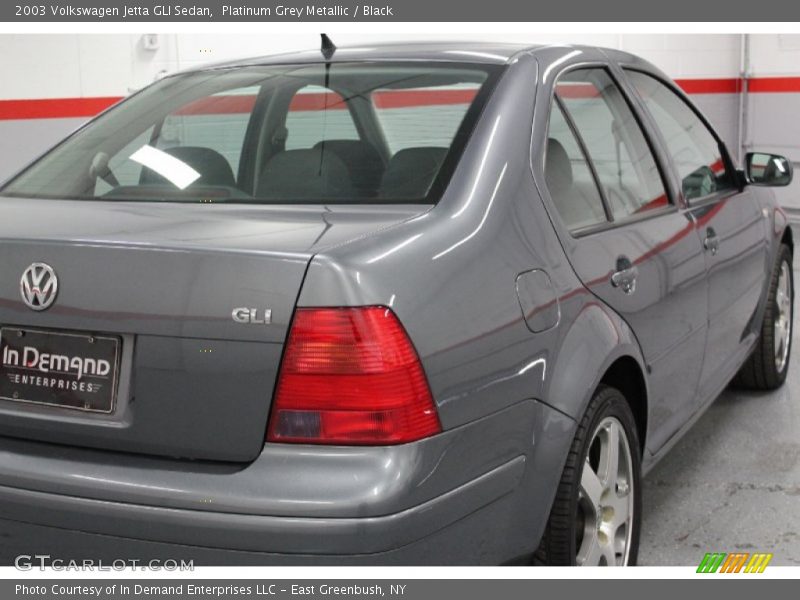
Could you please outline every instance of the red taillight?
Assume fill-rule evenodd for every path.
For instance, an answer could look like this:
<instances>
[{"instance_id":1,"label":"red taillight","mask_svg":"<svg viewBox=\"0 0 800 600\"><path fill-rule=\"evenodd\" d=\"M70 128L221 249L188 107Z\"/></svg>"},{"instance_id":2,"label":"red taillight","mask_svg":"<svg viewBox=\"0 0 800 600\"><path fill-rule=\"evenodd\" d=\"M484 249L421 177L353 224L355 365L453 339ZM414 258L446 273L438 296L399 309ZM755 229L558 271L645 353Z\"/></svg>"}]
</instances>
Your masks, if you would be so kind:
<instances>
[{"instance_id":1,"label":"red taillight","mask_svg":"<svg viewBox=\"0 0 800 600\"><path fill-rule=\"evenodd\" d=\"M400 444L420 439L442 431L421 363L404 329L390 308L382 307L358 307L354 308L302 308L297 310L289 335L276 390L267 437L268 441L321 444L364 445Z\"/></svg>"}]
</instances>

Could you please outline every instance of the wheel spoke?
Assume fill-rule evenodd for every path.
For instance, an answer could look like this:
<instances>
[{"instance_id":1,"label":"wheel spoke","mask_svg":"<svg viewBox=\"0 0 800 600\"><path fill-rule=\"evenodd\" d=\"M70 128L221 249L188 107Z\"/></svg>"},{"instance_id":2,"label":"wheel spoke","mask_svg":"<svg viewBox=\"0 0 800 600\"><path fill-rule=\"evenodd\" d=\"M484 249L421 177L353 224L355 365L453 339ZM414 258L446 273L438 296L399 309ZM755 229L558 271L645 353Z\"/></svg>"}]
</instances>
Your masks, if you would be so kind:
<instances>
[{"instance_id":1,"label":"wheel spoke","mask_svg":"<svg viewBox=\"0 0 800 600\"><path fill-rule=\"evenodd\" d=\"M613 538L606 543L600 546L601 550L606 562L606 566L617 566L617 559L614 541Z\"/></svg>"},{"instance_id":2,"label":"wheel spoke","mask_svg":"<svg viewBox=\"0 0 800 600\"><path fill-rule=\"evenodd\" d=\"M609 522L609 533L612 538L616 535L618 528L627 524L630 519L630 511L629 492L622 494L612 492L606 502L608 507L613 511L613 515Z\"/></svg>"},{"instance_id":3,"label":"wheel spoke","mask_svg":"<svg viewBox=\"0 0 800 600\"><path fill-rule=\"evenodd\" d=\"M592 468L587 457L582 471L580 488L583 495L591 505L595 515L602 499L604 488L603 484L597 474Z\"/></svg>"},{"instance_id":4,"label":"wheel spoke","mask_svg":"<svg viewBox=\"0 0 800 600\"><path fill-rule=\"evenodd\" d=\"M603 555L603 550L599 543L598 537L596 533L592 533L588 538L584 538L584 541L577 555L576 560L577 565L582 566L598 566L600 563L600 559Z\"/></svg>"},{"instance_id":5,"label":"wheel spoke","mask_svg":"<svg viewBox=\"0 0 800 600\"><path fill-rule=\"evenodd\" d=\"M600 460L598 468L598 474L603 484L604 489L613 488L618 476L619 468L619 427L615 422L611 421L606 428L606 431L601 448Z\"/></svg>"},{"instance_id":6,"label":"wheel spoke","mask_svg":"<svg viewBox=\"0 0 800 600\"><path fill-rule=\"evenodd\" d=\"M786 334L785 317L781 316L775 321L774 329L775 349L776 357L779 361L782 356L785 343L786 343Z\"/></svg>"}]
</instances>

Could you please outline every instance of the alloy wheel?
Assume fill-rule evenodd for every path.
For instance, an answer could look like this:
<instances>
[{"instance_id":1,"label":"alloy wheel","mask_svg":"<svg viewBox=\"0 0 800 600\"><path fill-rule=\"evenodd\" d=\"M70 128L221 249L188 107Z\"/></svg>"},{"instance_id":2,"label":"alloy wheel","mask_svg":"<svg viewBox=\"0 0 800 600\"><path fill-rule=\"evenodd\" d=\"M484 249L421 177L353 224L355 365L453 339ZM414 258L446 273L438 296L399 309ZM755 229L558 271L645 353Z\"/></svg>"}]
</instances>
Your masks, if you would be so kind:
<instances>
[{"instance_id":1,"label":"alloy wheel","mask_svg":"<svg viewBox=\"0 0 800 600\"><path fill-rule=\"evenodd\" d=\"M788 358L791 341L792 317L792 295L791 278L788 263L784 261L781 265L775 297L777 310L774 320L774 345L776 370L781 373L786 365Z\"/></svg>"},{"instance_id":2,"label":"alloy wheel","mask_svg":"<svg viewBox=\"0 0 800 600\"><path fill-rule=\"evenodd\" d=\"M633 530L634 506L633 465L629 440L621 423L614 417L606 417L599 424L592 435L589 451L583 466L579 490L576 535L576 563L580 566L623 566L628 564Z\"/></svg>"}]
</instances>

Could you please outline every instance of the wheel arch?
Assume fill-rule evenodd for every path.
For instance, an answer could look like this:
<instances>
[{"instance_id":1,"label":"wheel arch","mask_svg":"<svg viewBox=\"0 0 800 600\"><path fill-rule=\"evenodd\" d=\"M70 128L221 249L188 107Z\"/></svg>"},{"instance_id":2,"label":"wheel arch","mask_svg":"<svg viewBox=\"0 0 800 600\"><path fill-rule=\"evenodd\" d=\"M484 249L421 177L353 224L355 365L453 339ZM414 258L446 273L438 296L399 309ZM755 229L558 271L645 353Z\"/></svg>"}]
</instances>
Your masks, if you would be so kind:
<instances>
[{"instance_id":1,"label":"wheel arch","mask_svg":"<svg viewBox=\"0 0 800 600\"><path fill-rule=\"evenodd\" d=\"M577 421L581 419L598 387L602 384L617 388L630 404L637 424L637 431L641 448L645 448L648 424L649 398L644 358L635 335L626 322L602 303L594 301L584 304L572 322L569 330L562 339L547 395L552 405Z\"/></svg>"},{"instance_id":2,"label":"wheel arch","mask_svg":"<svg viewBox=\"0 0 800 600\"><path fill-rule=\"evenodd\" d=\"M793 255L794 249L793 234L791 225L787 225L784 229L781 239L781 244L784 244L788 246L792 252Z\"/></svg>"},{"instance_id":3,"label":"wheel arch","mask_svg":"<svg viewBox=\"0 0 800 600\"><path fill-rule=\"evenodd\" d=\"M647 388L642 370L636 359L629 355L624 355L615 359L602 376L599 383L615 388L624 396L630 407L636 422L640 449L644 455L647 432L648 416L648 405Z\"/></svg>"}]
</instances>

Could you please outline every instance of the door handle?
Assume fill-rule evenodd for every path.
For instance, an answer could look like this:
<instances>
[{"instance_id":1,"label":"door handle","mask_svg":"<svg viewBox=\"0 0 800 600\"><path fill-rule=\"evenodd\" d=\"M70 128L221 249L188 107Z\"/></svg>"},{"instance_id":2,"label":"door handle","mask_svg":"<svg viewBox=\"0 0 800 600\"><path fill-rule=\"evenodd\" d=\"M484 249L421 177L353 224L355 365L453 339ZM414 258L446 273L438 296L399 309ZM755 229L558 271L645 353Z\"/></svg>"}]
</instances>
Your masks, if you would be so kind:
<instances>
[{"instance_id":1,"label":"door handle","mask_svg":"<svg viewBox=\"0 0 800 600\"><path fill-rule=\"evenodd\" d=\"M617 259L616 271L611 275L611 282L612 286L620 289L626 294L631 294L635 292L636 286L636 280L638 276L638 268L626 257L621 257Z\"/></svg>"},{"instance_id":2,"label":"door handle","mask_svg":"<svg viewBox=\"0 0 800 600\"><path fill-rule=\"evenodd\" d=\"M706 251L710 251L712 256L714 256L718 253L719 247L719 239L714 229L710 227L706 229L706 236L703 242L704 247Z\"/></svg>"}]
</instances>

